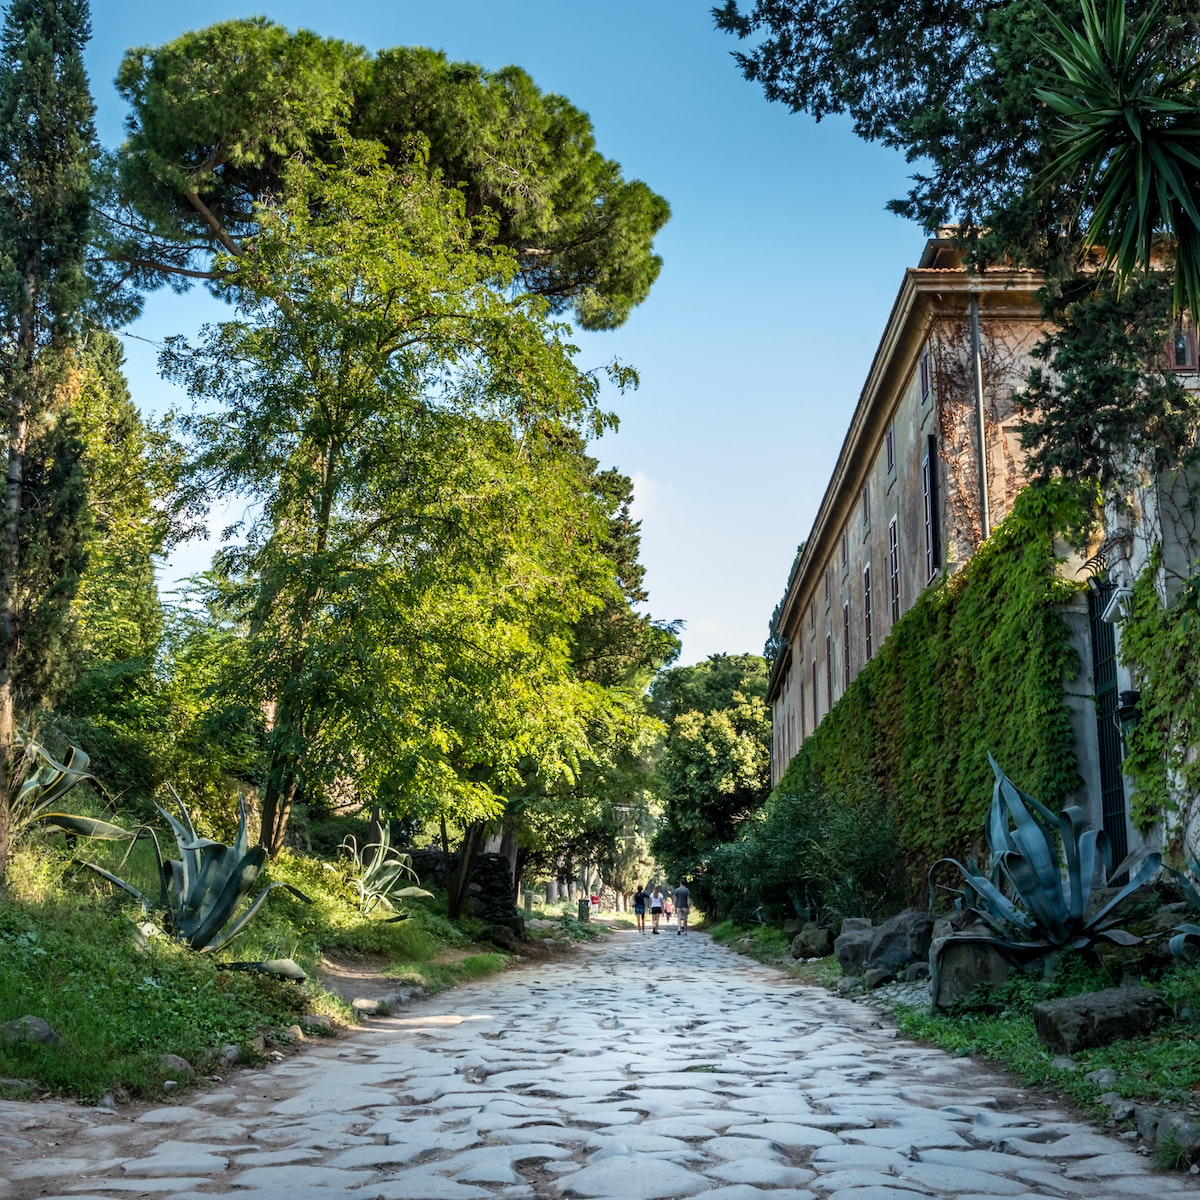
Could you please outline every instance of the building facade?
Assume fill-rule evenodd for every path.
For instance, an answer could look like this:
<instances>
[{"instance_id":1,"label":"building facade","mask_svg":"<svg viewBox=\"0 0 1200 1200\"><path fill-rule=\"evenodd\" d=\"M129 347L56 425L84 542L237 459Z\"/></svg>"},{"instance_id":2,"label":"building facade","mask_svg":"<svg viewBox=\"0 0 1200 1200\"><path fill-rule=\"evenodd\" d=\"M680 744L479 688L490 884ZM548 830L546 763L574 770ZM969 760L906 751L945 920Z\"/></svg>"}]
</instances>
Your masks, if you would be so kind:
<instances>
[{"instance_id":1,"label":"building facade","mask_svg":"<svg viewBox=\"0 0 1200 1200\"><path fill-rule=\"evenodd\" d=\"M767 693L774 719L772 774L776 784L795 753L845 691L896 622L932 582L960 567L1008 510L1025 481L1012 396L1027 377L1031 351L1044 329L1036 296L1041 277L1029 271L998 270L972 277L961 267L959 254L947 240L929 241L919 265L907 271L877 349L826 491L780 610L779 629L783 645Z\"/></svg>"},{"instance_id":2,"label":"building facade","mask_svg":"<svg viewBox=\"0 0 1200 1200\"><path fill-rule=\"evenodd\" d=\"M962 566L1009 510L1026 481L1014 395L1027 381L1033 349L1046 329L1036 297L1041 280L1034 272L1001 270L970 276L949 240L930 240L918 266L906 271L815 520L780 607L778 629L781 645L767 693L773 714L772 782L777 784L792 758L924 589ZM1134 501L1106 514L1106 538L1097 555L1065 566L1089 578L1089 588L1062 609L1080 661L1079 676L1066 684L1064 699L1071 715L1082 787L1073 798L1111 838L1116 863L1140 841L1129 822L1121 729L1122 714L1137 702L1136 682L1119 658L1123 598L1157 546L1161 597L1171 599L1171 581L1190 576L1200 552L1200 507L1193 478L1149 479ZM1195 326L1185 317L1167 350L1167 368L1183 375L1186 387L1200 387ZM1200 814L1195 814L1194 844L1200 845Z\"/></svg>"}]
</instances>

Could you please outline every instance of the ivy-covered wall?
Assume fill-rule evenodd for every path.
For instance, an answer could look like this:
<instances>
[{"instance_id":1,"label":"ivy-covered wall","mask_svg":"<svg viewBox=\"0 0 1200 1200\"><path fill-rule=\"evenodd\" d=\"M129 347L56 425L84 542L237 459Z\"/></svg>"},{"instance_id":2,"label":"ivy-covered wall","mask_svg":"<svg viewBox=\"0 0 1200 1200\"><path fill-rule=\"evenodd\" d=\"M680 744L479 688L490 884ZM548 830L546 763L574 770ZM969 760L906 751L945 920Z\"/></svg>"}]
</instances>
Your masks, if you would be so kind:
<instances>
[{"instance_id":1,"label":"ivy-covered wall","mask_svg":"<svg viewBox=\"0 0 1200 1200\"><path fill-rule=\"evenodd\" d=\"M836 901L822 881L834 876L810 870L826 850L819 827L848 805L857 811L863 840L885 838L900 867L889 896L878 895L878 880L862 877L855 886L867 909L893 910L924 896L929 867L943 856L961 857L981 848L993 778L986 758L989 750L1023 788L1054 806L1079 785L1065 685L1080 665L1060 606L1082 587L1057 574L1056 535L1080 528L1082 508L1078 493L1058 483L1023 491L1010 514L960 572L922 594L793 759L758 820L744 831L745 846L717 860L743 873L740 881L727 880L727 896L757 878L809 906L846 909L846 887ZM803 827L795 825L796 797L807 797ZM792 826L793 834L781 837L782 826Z\"/></svg>"},{"instance_id":2,"label":"ivy-covered wall","mask_svg":"<svg viewBox=\"0 0 1200 1200\"><path fill-rule=\"evenodd\" d=\"M1200 575L1186 578L1168 605L1159 595L1160 557L1157 551L1134 584L1129 613L1121 628L1120 653L1124 662L1132 668L1140 692L1138 721L1130 736L1124 768L1134 783L1129 812L1135 828L1144 833L1162 820L1167 824L1168 850L1194 852L1194 848L1182 845L1194 822L1200 783L1200 673Z\"/></svg>"}]
</instances>

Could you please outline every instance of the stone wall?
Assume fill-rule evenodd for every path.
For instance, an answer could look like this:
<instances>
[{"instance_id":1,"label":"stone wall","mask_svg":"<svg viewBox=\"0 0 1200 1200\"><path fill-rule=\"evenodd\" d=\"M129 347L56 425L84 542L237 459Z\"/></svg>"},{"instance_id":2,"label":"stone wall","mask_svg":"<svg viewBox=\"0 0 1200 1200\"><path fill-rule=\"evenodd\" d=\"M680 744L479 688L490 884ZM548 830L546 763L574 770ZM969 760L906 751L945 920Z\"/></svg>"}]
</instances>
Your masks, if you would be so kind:
<instances>
[{"instance_id":1,"label":"stone wall","mask_svg":"<svg viewBox=\"0 0 1200 1200\"><path fill-rule=\"evenodd\" d=\"M510 920L518 915L512 878L507 858L499 854L480 853L476 858L469 888L469 907L473 914L493 922ZM446 884L442 852L434 848L406 851L412 855L412 865L423 886L444 889ZM457 855L451 855L452 864L457 862Z\"/></svg>"}]
</instances>

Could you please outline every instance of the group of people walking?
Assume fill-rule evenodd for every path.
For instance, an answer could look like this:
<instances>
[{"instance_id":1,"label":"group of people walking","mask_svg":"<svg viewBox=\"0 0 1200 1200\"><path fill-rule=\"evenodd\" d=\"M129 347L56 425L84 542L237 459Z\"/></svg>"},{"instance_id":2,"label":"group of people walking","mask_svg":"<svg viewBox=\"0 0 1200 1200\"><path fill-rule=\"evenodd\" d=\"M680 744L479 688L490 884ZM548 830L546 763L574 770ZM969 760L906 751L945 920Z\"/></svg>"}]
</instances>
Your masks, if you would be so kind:
<instances>
[{"instance_id":1,"label":"group of people walking","mask_svg":"<svg viewBox=\"0 0 1200 1200\"><path fill-rule=\"evenodd\" d=\"M669 919L673 911L677 922L677 935L681 935L687 931L690 908L690 891L682 881L672 894L663 892L659 884L654 884L652 890L647 890L651 886L640 887L633 897L634 911L639 932L646 933L646 914L649 909L653 934L658 934L661 919L665 916Z\"/></svg>"}]
</instances>

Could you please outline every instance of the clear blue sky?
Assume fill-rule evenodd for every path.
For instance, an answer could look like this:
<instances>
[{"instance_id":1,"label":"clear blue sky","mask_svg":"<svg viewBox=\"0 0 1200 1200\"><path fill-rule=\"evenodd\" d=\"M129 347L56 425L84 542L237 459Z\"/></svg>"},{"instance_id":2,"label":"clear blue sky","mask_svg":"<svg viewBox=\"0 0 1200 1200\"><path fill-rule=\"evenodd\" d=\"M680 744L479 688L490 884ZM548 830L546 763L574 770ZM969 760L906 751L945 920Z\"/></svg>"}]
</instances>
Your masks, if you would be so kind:
<instances>
[{"instance_id":1,"label":"clear blue sky","mask_svg":"<svg viewBox=\"0 0 1200 1200\"><path fill-rule=\"evenodd\" d=\"M656 244L665 266L652 294L621 330L577 337L585 367L620 358L640 370L641 390L611 402L622 423L595 448L599 459L634 477L652 614L686 622L681 664L719 652L760 652L797 543L807 536L904 269L916 262L925 240L919 228L883 211L885 202L904 192L907 167L898 155L857 142L846 123L792 116L742 79L730 56L735 40L714 30L708 3L689 0L561 0L317 3L289 0L245 6L220 0L197 6L135 0L95 0L88 62L102 142L113 146L123 135L124 107L111 84L122 54L131 45L153 45L217 20L255 15L376 48L423 44L492 69L516 63L544 90L560 93L591 115L600 151L667 198L674 214ZM156 377L153 343L221 314L203 297L156 293L127 342L131 387L142 410L156 413L180 399ZM163 578L204 568L215 543L185 547Z\"/></svg>"}]
</instances>

